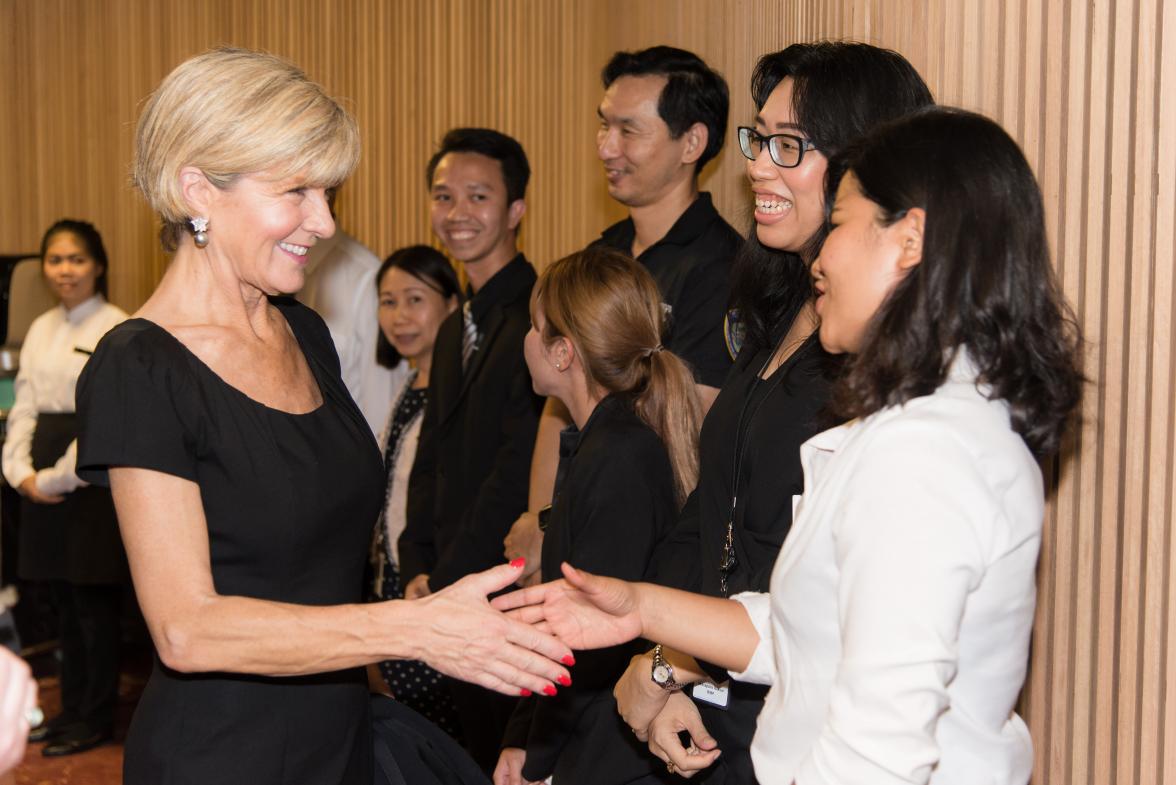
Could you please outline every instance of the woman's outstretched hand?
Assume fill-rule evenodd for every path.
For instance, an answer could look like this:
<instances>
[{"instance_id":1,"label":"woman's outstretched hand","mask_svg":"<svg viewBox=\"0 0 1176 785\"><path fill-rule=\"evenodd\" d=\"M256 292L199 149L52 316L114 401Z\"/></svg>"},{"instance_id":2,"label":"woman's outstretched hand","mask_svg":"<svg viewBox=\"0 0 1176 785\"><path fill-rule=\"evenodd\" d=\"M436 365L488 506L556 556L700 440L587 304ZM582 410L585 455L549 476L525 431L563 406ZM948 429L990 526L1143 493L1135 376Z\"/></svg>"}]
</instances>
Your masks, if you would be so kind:
<instances>
[{"instance_id":1,"label":"woman's outstretched hand","mask_svg":"<svg viewBox=\"0 0 1176 785\"><path fill-rule=\"evenodd\" d=\"M494 599L490 605L498 610L507 611L512 619L531 625L537 630L554 636L573 649L594 649L620 644L641 636L643 627L639 605L639 588L637 584L587 573L564 563L561 567L564 579L522 589Z\"/></svg>"},{"instance_id":2,"label":"woman's outstretched hand","mask_svg":"<svg viewBox=\"0 0 1176 785\"><path fill-rule=\"evenodd\" d=\"M424 614L424 628L418 644L417 657L442 673L512 696L535 694L555 695L556 684L568 685L572 682L566 666L575 663L569 647L539 629L494 610L486 597L515 583L523 572L522 559L464 578L448 587L413 602Z\"/></svg>"}]
</instances>

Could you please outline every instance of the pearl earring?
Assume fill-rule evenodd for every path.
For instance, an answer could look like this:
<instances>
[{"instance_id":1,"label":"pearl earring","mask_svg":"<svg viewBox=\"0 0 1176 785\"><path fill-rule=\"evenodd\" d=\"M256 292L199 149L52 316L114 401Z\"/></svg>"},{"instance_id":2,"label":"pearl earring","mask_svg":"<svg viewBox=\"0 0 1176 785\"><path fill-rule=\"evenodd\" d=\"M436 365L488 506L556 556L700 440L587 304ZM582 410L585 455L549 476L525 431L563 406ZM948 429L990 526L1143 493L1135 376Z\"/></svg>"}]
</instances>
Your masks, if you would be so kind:
<instances>
[{"instance_id":1,"label":"pearl earring","mask_svg":"<svg viewBox=\"0 0 1176 785\"><path fill-rule=\"evenodd\" d=\"M189 219L194 233L194 242L197 247L203 249L208 245L209 240L207 231L209 223L209 219L204 217L194 217Z\"/></svg>"}]
</instances>

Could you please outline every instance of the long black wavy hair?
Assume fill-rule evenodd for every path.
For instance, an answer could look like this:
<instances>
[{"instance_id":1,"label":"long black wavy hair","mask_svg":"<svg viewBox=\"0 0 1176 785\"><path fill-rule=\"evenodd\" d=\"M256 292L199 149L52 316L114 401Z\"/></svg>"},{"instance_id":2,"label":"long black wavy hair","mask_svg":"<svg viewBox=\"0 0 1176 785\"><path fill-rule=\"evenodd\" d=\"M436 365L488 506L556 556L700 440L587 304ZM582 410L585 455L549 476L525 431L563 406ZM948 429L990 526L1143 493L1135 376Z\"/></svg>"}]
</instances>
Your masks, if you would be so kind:
<instances>
[{"instance_id":1,"label":"long black wavy hair","mask_svg":"<svg viewBox=\"0 0 1176 785\"><path fill-rule=\"evenodd\" d=\"M897 52L858 42L825 41L797 44L761 57L752 76L751 91L757 110L761 110L773 91L786 77L793 80L793 110L800 130L828 158L881 123L934 103L929 89L910 63ZM823 226L808 241L800 254L765 247L758 239L754 224L734 264L731 305L744 336L744 345L756 348L772 347L789 328L803 304L813 296L808 266L825 238Z\"/></svg>"},{"instance_id":2,"label":"long black wavy hair","mask_svg":"<svg viewBox=\"0 0 1176 785\"><path fill-rule=\"evenodd\" d=\"M961 348L967 350L992 398L1005 400L1011 409L1012 426L1039 459L1057 452L1066 426L1079 403L1084 380L1079 361L1080 334L1076 320L1064 300L1051 265L1040 189L1020 148L998 124L978 114L937 107L897 120L854 144L829 163L827 198L831 199L844 173L853 172L864 196L877 205L882 226L900 220L912 207L926 210L921 260L894 288L870 322L859 352L850 360L833 393L832 407L842 418L860 417L932 392L945 381L951 363Z\"/></svg>"}]
</instances>

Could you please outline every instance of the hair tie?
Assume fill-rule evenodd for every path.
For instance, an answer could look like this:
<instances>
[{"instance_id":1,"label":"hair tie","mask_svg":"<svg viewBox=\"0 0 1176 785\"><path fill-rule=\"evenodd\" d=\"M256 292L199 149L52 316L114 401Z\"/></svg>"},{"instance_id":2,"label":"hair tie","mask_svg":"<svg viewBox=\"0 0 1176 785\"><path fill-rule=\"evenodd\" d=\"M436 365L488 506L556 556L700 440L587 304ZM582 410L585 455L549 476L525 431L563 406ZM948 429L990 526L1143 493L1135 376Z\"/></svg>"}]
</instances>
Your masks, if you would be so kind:
<instances>
[{"instance_id":1,"label":"hair tie","mask_svg":"<svg viewBox=\"0 0 1176 785\"><path fill-rule=\"evenodd\" d=\"M648 349L644 352L643 357L650 358L653 354L658 353L664 350L663 345L659 343L654 348Z\"/></svg>"}]
</instances>

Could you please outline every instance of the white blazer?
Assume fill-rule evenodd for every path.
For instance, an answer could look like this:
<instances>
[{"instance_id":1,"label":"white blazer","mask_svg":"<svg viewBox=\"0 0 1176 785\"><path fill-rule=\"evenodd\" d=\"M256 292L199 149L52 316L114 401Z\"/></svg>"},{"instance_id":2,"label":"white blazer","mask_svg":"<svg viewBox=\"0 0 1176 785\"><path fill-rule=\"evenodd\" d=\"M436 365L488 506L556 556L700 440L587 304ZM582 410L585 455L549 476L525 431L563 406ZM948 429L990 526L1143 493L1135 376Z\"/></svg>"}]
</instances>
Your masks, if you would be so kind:
<instances>
[{"instance_id":1,"label":"white blazer","mask_svg":"<svg viewBox=\"0 0 1176 785\"><path fill-rule=\"evenodd\" d=\"M946 383L932 394L816 435L801 447L806 491L773 571L769 594L739 594L761 637L747 670L734 678L771 685L750 752L760 782L806 785L929 783L936 785L1025 785L1032 767L1032 747L1025 723L1012 711L1026 674L1044 502L1041 471L1021 438L1011 429L1007 404L986 399L970 359L961 351Z\"/></svg>"}]
</instances>

